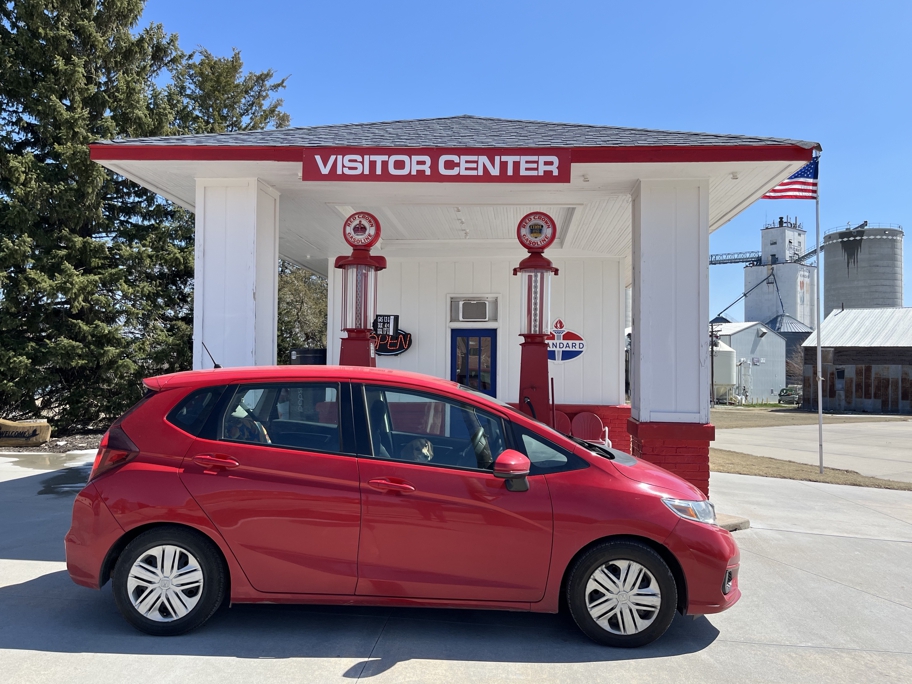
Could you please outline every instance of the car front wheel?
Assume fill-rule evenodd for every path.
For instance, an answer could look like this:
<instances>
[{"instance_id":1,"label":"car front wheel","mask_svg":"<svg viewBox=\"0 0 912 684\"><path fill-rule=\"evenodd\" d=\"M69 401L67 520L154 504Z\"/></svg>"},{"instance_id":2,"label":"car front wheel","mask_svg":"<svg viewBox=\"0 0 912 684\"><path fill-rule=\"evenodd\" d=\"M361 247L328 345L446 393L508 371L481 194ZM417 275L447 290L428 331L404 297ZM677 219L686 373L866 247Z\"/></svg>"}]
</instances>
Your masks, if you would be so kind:
<instances>
[{"instance_id":1,"label":"car front wheel","mask_svg":"<svg viewBox=\"0 0 912 684\"><path fill-rule=\"evenodd\" d=\"M158 528L141 534L129 543L118 560L113 575L113 592L116 604L126 620L139 630L156 636L169 636L181 634L200 626L210 618L223 603L227 588L225 568L219 553L210 540L194 531L175 528Z\"/></svg>"},{"instance_id":2,"label":"car front wheel","mask_svg":"<svg viewBox=\"0 0 912 684\"><path fill-rule=\"evenodd\" d=\"M677 603L677 588L669 567L657 552L646 545L635 541L616 541L599 544L581 557L573 567L567 587L567 601L573 618L582 631L593 640L604 645L629 648L642 646L657 640L671 624Z\"/></svg>"}]
</instances>

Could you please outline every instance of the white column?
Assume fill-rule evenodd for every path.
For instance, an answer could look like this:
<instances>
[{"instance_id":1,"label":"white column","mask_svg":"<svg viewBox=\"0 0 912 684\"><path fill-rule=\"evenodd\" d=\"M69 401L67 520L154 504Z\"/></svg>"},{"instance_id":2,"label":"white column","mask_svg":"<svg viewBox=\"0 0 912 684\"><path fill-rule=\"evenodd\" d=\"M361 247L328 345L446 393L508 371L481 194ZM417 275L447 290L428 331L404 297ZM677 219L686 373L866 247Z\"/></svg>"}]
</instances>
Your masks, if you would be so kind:
<instances>
[{"instance_id":1,"label":"white column","mask_svg":"<svg viewBox=\"0 0 912 684\"><path fill-rule=\"evenodd\" d=\"M632 348L631 353L632 417L641 422L709 423L709 370L708 310L709 294L708 261L708 179L692 180L641 180L633 194L633 243Z\"/></svg>"},{"instance_id":2,"label":"white column","mask_svg":"<svg viewBox=\"0 0 912 684\"><path fill-rule=\"evenodd\" d=\"M233 179L197 179L196 200L194 323L194 369L211 368L213 363L203 346L207 347L217 363L224 367L276 364L276 356L279 193L255 178Z\"/></svg>"}]
</instances>

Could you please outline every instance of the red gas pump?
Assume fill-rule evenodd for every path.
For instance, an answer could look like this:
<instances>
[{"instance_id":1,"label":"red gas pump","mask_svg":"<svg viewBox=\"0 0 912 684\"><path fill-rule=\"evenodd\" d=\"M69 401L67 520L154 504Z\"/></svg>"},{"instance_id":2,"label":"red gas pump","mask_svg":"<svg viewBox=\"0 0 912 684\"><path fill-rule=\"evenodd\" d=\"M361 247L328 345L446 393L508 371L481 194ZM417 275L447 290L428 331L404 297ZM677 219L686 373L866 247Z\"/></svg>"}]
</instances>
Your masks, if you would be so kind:
<instances>
[{"instance_id":1,"label":"red gas pump","mask_svg":"<svg viewBox=\"0 0 912 684\"><path fill-rule=\"evenodd\" d=\"M520 334L523 338L521 358L519 398L520 410L551 426L552 421L551 400L549 389L548 354L546 338L550 331L550 287L552 274L558 275L558 271L542 252L556 239L556 225L550 216L542 212L533 212L522 218L517 227L517 237L521 245L528 250L529 256L522 260L513 273L522 279Z\"/></svg>"},{"instance_id":2,"label":"red gas pump","mask_svg":"<svg viewBox=\"0 0 912 684\"><path fill-rule=\"evenodd\" d=\"M333 265L343 271L341 330L347 334L341 341L339 365L367 366L376 367L375 354L370 336L377 307L377 273L387 267L386 258L371 256L370 249L380 240L381 228L378 219L368 212L355 212L343 224L343 237L353 249L351 256L338 256Z\"/></svg>"}]
</instances>

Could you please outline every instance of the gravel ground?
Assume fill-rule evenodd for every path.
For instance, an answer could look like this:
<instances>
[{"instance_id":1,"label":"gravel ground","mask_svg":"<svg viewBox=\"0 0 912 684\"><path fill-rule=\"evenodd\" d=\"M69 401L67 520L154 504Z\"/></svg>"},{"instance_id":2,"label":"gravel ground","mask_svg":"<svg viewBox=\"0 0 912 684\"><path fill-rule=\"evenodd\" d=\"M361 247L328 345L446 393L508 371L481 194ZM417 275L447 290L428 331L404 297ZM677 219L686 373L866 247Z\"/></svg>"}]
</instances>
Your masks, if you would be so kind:
<instances>
[{"instance_id":1,"label":"gravel ground","mask_svg":"<svg viewBox=\"0 0 912 684\"><path fill-rule=\"evenodd\" d=\"M25 453L65 453L69 451L80 450L97 449L103 433L83 434L62 437L52 437L47 443L40 445L13 447L0 445L0 452Z\"/></svg>"},{"instance_id":2,"label":"gravel ground","mask_svg":"<svg viewBox=\"0 0 912 684\"><path fill-rule=\"evenodd\" d=\"M711 423L718 429L764 427L818 424L818 413L791 408L716 407L711 409ZM824 414L824 424L895 421L912 419L908 416L889 416L877 414L850 414L832 415Z\"/></svg>"}]
</instances>

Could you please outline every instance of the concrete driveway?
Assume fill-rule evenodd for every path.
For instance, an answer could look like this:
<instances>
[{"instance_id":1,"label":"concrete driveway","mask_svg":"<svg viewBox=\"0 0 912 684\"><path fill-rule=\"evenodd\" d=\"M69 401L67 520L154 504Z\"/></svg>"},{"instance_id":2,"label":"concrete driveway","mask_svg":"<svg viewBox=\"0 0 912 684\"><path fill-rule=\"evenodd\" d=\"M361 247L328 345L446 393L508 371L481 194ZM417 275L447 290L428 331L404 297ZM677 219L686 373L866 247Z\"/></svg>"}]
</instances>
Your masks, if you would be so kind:
<instances>
[{"instance_id":1,"label":"concrete driveway","mask_svg":"<svg viewBox=\"0 0 912 684\"><path fill-rule=\"evenodd\" d=\"M863 475L908 482L912 482L912 421L887 421L824 425L824 466L857 471ZM817 425L793 425L761 428L741 428L717 430L713 447L747 454L777 458L815 465L819 462Z\"/></svg>"},{"instance_id":2,"label":"concrete driveway","mask_svg":"<svg viewBox=\"0 0 912 684\"><path fill-rule=\"evenodd\" d=\"M615 682L619 681L680 682L814 681L853 682L886 679L912 681L912 494L729 475L713 475L711 489L720 510L750 516L754 528L735 534L744 554L740 580L745 597L729 612L707 618L677 618L667 634L652 646L628 652L592 645L564 616L468 611L267 606L239 606L223 611L199 631L177 638L153 638L134 631L118 615L108 586L99 593L75 586L66 575L62 546L75 490L87 474L86 466L36 472L35 465L0 458L0 670L3 682L249 682L342 682L361 679L377 682Z\"/></svg>"}]
</instances>

